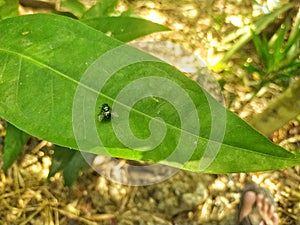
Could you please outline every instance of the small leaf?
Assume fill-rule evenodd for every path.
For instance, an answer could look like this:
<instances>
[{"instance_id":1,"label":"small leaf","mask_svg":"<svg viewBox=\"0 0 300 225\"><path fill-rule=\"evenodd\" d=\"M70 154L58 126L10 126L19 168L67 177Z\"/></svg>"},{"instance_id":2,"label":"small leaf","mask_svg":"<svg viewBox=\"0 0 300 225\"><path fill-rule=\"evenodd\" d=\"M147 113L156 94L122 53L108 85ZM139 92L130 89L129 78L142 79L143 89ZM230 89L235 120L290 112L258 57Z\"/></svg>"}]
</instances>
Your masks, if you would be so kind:
<instances>
[{"instance_id":1,"label":"small leaf","mask_svg":"<svg viewBox=\"0 0 300 225\"><path fill-rule=\"evenodd\" d=\"M266 36L266 35L263 34L262 37L262 44L263 44L262 48L263 52L263 56L262 60L264 61L265 65L267 71L265 72L270 73L274 70L273 69L278 65L274 65L272 62L274 61L274 56L270 48L268 40Z\"/></svg>"},{"instance_id":2,"label":"small leaf","mask_svg":"<svg viewBox=\"0 0 300 225\"><path fill-rule=\"evenodd\" d=\"M3 166L5 173L8 169L13 163L16 160L29 138L29 135L25 133L9 123L7 124L6 133L7 133L5 139L4 151L3 160Z\"/></svg>"},{"instance_id":3,"label":"small leaf","mask_svg":"<svg viewBox=\"0 0 300 225\"><path fill-rule=\"evenodd\" d=\"M165 31L169 31L170 29L162 25L154 23L150 21L144 19L132 17L119 16L121 17L101 17L89 19L85 19L81 20L81 21L90 26L104 33L109 33L113 37L121 41L126 42L130 41L149 34L156 32Z\"/></svg>"},{"instance_id":4,"label":"small leaf","mask_svg":"<svg viewBox=\"0 0 300 225\"><path fill-rule=\"evenodd\" d=\"M75 150L70 149L63 147L55 145L54 150L54 154L52 158L52 162L47 179L49 179L48 180L58 172L64 169L66 166L70 161L76 152Z\"/></svg>"},{"instance_id":5,"label":"small leaf","mask_svg":"<svg viewBox=\"0 0 300 225\"><path fill-rule=\"evenodd\" d=\"M289 23L287 19L280 27L272 37L269 42L270 47L273 51L273 60L272 64L276 64L282 60L286 55L284 55L282 51L284 47L284 45L285 37L288 26L289 28Z\"/></svg>"},{"instance_id":6,"label":"small leaf","mask_svg":"<svg viewBox=\"0 0 300 225\"><path fill-rule=\"evenodd\" d=\"M255 47L256 50L258 54L262 60L265 65L266 65L267 62L268 52L269 49L268 46L265 46L265 42L263 38L262 40L253 30L252 32L252 39L254 43Z\"/></svg>"},{"instance_id":7,"label":"small leaf","mask_svg":"<svg viewBox=\"0 0 300 225\"><path fill-rule=\"evenodd\" d=\"M55 146L54 150L54 154L52 159L52 163L50 169L47 179L48 180L58 172L63 170L64 180L66 185L69 186L78 178L79 174L79 173L83 167L83 166L87 164L85 158L83 158L81 152L59 146Z\"/></svg>"},{"instance_id":8,"label":"small leaf","mask_svg":"<svg viewBox=\"0 0 300 225\"><path fill-rule=\"evenodd\" d=\"M81 171L82 170L84 166L88 165L85 159L80 151L76 151L74 155L69 159L68 163L64 166L63 170L64 180L65 185L70 186L74 183L79 176Z\"/></svg>"},{"instance_id":9,"label":"small leaf","mask_svg":"<svg viewBox=\"0 0 300 225\"><path fill-rule=\"evenodd\" d=\"M287 57L292 57L296 55L297 53L298 55L299 49L299 44L300 34L300 30L299 28L297 33L296 31L293 36L289 38L287 43L284 49L284 50L283 54L289 56Z\"/></svg>"},{"instance_id":10,"label":"small leaf","mask_svg":"<svg viewBox=\"0 0 300 225\"><path fill-rule=\"evenodd\" d=\"M99 17L109 16L110 14L114 12L116 7L118 4L119 0L101 0L101 1L92 6L83 16L84 19Z\"/></svg>"},{"instance_id":11,"label":"small leaf","mask_svg":"<svg viewBox=\"0 0 300 225\"><path fill-rule=\"evenodd\" d=\"M290 42L294 43L295 38L299 37L299 34L300 30L299 32L300 28L299 30L300 24L300 8L299 6L297 14L292 25L288 41L288 43ZM297 46L299 47L299 42Z\"/></svg>"},{"instance_id":12,"label":"small leaf","mask_svg":"<svg viewBox=\"0 0 300 225\"><path fill-rule=\"evenodd\" d=\"M86 9L85 8L85 7L80 1L76 0L63 0L62 2L61 0L60 6L63 10L67 10L78 18L81 18Z\"/></svg>"},{"instance_id":13,"label":"small leaf","mask_svg":"<svg viewBox=\"0 0 300 225\"><path fill-rule=\"evenodd\" d=\"M285 63L288 63L285 65L286 64L281 64L280 70L277 72L280 73L280 72L286 75L287 76L291 76L289 77L297 75L300 73L300 62L298 61L290 61Z\"/></svg>"}]
</instances>

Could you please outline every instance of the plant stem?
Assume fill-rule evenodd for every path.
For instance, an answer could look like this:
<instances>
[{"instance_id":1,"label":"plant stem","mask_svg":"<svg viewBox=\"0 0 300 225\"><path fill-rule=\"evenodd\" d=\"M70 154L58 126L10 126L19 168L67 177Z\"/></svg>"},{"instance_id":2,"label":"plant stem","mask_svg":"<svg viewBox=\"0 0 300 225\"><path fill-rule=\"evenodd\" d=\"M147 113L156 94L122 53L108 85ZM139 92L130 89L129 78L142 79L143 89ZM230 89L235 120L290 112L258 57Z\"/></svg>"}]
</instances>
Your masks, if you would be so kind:
<instances>
[{"instance_id":1,"label":"plant stem","mask_svg":"<svg viewBox=\"0 0 300 225\"><path fill-rule=\"evenodd\" d=\"M290 85L290 86L285 92L280 95L261 113L252 118L249 122L250 124L266 136L270 136L273 132L280 128L288 122L293 119L297 117L300 113L300 78Z\"/></svg>"}]
</instances>

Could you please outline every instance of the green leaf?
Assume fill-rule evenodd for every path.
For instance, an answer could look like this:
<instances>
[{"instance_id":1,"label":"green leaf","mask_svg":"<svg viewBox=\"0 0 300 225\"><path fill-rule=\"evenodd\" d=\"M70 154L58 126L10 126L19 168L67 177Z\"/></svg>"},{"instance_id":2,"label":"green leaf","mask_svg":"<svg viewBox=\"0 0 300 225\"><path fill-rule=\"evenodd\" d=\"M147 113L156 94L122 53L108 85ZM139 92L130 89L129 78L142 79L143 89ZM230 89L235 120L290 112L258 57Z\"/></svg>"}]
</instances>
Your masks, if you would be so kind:
<instances>
[{"instance_id":1,"label":"green leaf","mask_svg":"<svg viewBox=\"0 0 300 225\"><path fill-rule=\"evenodd\" d=\"M18 15L18 7L19 1L17 0L0 0L0 20L11 17L13 17Z\"/></svg>"},{"instance_id":2,"label":"green leaf","mask_svg":"<svg viewBox=\"0 0 300 225\"><path fill-rule=\"evenodd\" d=\"M113 39L78 21L61 16L41 14L13 18L0 22L0 112L0 116L27 133L61 146L93 153L128 159L163 163L169 165L194 171L217 173L260 171L283 168L299 164L300 157L277 146L255 130L233 113L227 110L193 81L171 66L145 53ZM99 108L105 102L112 107L112 120L98 121Z\"/></svg>"},{"instance_id":3,"label":"green leaf","mask_svg":"<svg viewBox=\"0 0 300 225\"><path fill-rule=\"evenodd\" d=\"M296 31L293 36L289 38L289 39L284 49L283 54L288 56L289 57L293 57L298 54L299 50L299 46L300 42L299 43L300 35L300 30L299 28L297 33Z\"/></svg>"},{"instance_id":4,"label":"green leaf","mask_svg":"<svg viewBox=\"0 0 300 225\"><path fill-rule=\"evenodd\" d=\"M50 169L47 179L48 180L54 175L58 172L62 170L63 171L64 179L66 185L69 186L78 178L80 170L84 167L83 166L87 164L81 153L81 152L59 146L55 146L54 150L54 154L52 159L52 163Z\"/></svg>"},{"instance_id":5,"label":"green leaf","mask_svg":"<svg viewBox=\"0 0 300 225\"><path fill-rule=\"evenodd\" d=\"M77 18L81 18L83 15L86 9L85 7L80 1L76 0L63 0L62 2L61 0L60 6L62 9L67 10L77 17Z\"/></svg>"},{"instance_id":6,"label":"green leaf","mask_svg":"<svg viewBox=\"0 0 300 225\"><path fill-rule=\"evenodd\" d=\"M64 180L65 185L70 186L72 185L79 176L81 171L83 168L83 167L87 165L87 163L81 153L82 152L76 151L72 158L69 159L69 163L65 166L63 170Z\"/></svg>"},{"instance_id":7,"label":"green leaf","mask_svg":"<svg viewBox=\"0 0 300 225\"><path fill-rule=\"evenodd\" d=\"M272 37L269 42L270 47L273 51L273 60L272 64L274 64L274 65L278 63L286 56L283 52L285 37L287 29L289 26L289 22L287 19L280 27Z\"/></svg>"},{"instance_id":8,"label":"green leaf","mask_svg":"<svg viewBox=\"0 0 300 225\"><path fill-rule=\"evenodd\" d=\"M52 159L52 163L50 167L49 173L47 178L48 180L58 172L64 169L76 152L75 150L70 149L63 147L55 145L54 148L54 153Z\"/></svg>"},{"instance_id":9,"label":"green leaf","mask_svg":"<svg viewBox=\"0 0 300 225\"><path fill-rule=\"evenodd\" d=\"M88 19L86 18L91 18L108 16L115 11L115 9L118 4L119 0L101 0L101 1L92 6L83 16L83 18Z\"/></svg>"},{"instance_id":10,"label":"green leaf","mask_svg":"<svg viewBox=\"0 0 300 225\"><path fill-rule=\"evenodd\" d=\"M8 169L13 163L17 158L22 150L27 141L28 141L29 135L25 133L9 123L8 124L6 130L7 136L6 134L5 141L4 149L3 162L3 168L6 173Z\"/></svg>"},{"instance_id":11,"label":"green leaf","mask_svg":"<svg viewBox=\"0 0 300 225\"><path fill-rule=\"evenodd\" d=\"M284 60L280 65L280 71L279 69L278 73L283 73L287 76L294 76L299 74L300 70L300 62L298 61L287 61L286 64Z\"/></svg>"},{"instance_id":12,"label":"green leaf","mask_svg":"<svg viewBox=\"0 0 300 225\"><path fill-rule=\"evenodd\" d=\"M128 42L140 37L156 32L165 31L169 31L170 29L162 25L154 23L150 21L144 19L132 17L119 16L121 17L101 17L89 19L80 20L84 23L98 30L111 35L113 37L124 42Z\"/></svg>"},{"instance_id":13,"label":"green leaf","mask_svg":"<svg viewBox=\"0 0 300 225\"><path fill-rule=\"evenodd\" d=\"M269 52L269 48L268 43L265 38L260 39L259 35L258 35L253 32L252 33L252 37L255 47L256 50L258 54L262 60L265 66L268 68L267 65L268 67Z\"/></svg>"},{"instance_id":14,"label":"green leaf","mask_svg":"<svg viewBox=\"0 0 300 225\"><path fill-rule=\"evenodd\" d=\"M298 11L296 17L294 19L293 25L292 25L290 33L288 40L288 46L290 42L291 43L295 43L294 39L298 37L297 49L298 47L299 49L299 36L300 30L299 32L300 22L300 8L299 6Z\"/></svg>"}]
</instances>

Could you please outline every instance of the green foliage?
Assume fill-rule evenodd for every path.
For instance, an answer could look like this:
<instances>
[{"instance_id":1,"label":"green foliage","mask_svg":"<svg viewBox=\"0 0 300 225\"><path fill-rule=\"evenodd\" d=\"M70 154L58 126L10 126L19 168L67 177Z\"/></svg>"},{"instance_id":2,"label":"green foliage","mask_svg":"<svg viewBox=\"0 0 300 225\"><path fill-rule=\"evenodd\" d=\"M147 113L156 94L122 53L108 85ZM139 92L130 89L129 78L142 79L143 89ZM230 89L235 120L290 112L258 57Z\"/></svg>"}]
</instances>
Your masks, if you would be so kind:
<instances>
[{"instance_id":1,"label":"green foliage","mask_svg":"<svg viewBox=\"0 0 300 225\"><path fill-rule=\"evenodd\" d=\"M17 158L23 147L26 143L28 141L29 135L18 129L9 123L8 124L6 128L6 133L4 149L3 162L3 168L6 173L7 170L13 163Z\"/></svg>"},{"instance_id":2,"label":"green foliage","mask_svg":"<svg viewBox=\"0 0 300 225\"><path fill-rule=\"evenodd\" d=\"M100 17L80 20L90 26L111 36L119 40L124 42L128 42L138 38L154 32L165 31L170 31L167 27L139 18L133 17L122 16L118 17Z\"/></svg>"},{"instance_id":3,"label":"green foliage","mask_svg":"<svg viewBox=\"0 0 300 225\"><path fill-rule=\"evenodd\" d=\"M246 71L252 74L256 73L255 74L259 76L259 81L258 88L260 88L268 83L273 82L280 85L282 84L282 81L288 81L293 76L300 74L300 50L299 46L300 42L300 31L299 27L300 23L300 9L298 14L295 18L294 22L291 26L289 17L286 20L274 34L269 40L263 33L260 37L253 30L252 36L256 51L259 57L259 63L252 62L243 67Z\"/></svg>"},{"instance_id":4,"label":"green foliage","mask_svg":"<svg viewBox=\"0 0 300 225\"><path fill-rule=\"evenodd\" d=\"M65 0L61 1L60 6L63 10L73 14L75 16L79 19L82 18L86 19L91 18L97 17L110 16L118 12L115 9L119 2L119 0L102 0L98 2L95 3L91 8L87 9L86 8L80 1L76 0Z\"/></svg>"},{"instance_id":5,"label":"green foliage","mask_svg":"<svg viewBox=\"0 0 300 225\"><path fill-rule=\"evenodd\" d=\"M61 0L60 6L62 9L67 11L71 13L78 18L81 18L85 12L86 10L85 6L79 1L77 0L63 0L62 2Z\"/></svg>"},{"instance_id":6,"label":"green foliage","mask_svg":"<svg viewBox=\"0 0 300 225\"><path fill-rule=\"evenodd\" d=\"M63 170L64 179L65 185L69 186L77 179L80 174L80 172L83 168L83 167L88 165L82 155L81 152L66 148L58 146L55 146L54 150L54 154L52 159L52 163L50 169L47 180L48 180L59 171Z\"/></svg>"},{"instance_id":7,"label":"green foliage","mask_svg":"<svg viewBox=\"0 0 300 225\"><path fill-rule=\"evenodd\" d=\"M170 29L162 25L154 23L150 21L140 18L134 17L130 14L131 10L129 10L123 13L119 13L115 9L119 1L117 0L103 0L97 3L89 9L86 9L79 1L75 0L65 0L61 2L61 7L76 16L82 22L102 32L107 34L112 37L124 42L128 42L141 37L145 36L154 32L169 31Z\"/></svg>"},{"instance_id":8,"label":"green foliage","mask_svg":"<svg viewBox=\"0 0 300 225\"><path fill-rule=\"evenodd\" d=\"M98 17L102 17L109 16L115 12L115 9L118 4L119 0L103 0L99 2L98 2L87 11L85 13L83 16L83 19L93 18Z\"/></svg>"},{"instance_id":9,"label":"green foliage","mask_svg":"<svg viewBox=\"0 0 300 225\"><path fill-rule=\"evenodd\" d=\"M271 82L281 86L286 86L290 83L290 78L294 76L299 75L300 71L300 40L300 9L298 9L297 15L286 12L296 12L293 4L286 4L270 12L260 16L251 24L237 30L225 37L222 42L224 44L236 40L228 52L226 52L222 60L212 68L216 71L222 71L227 65L226 63L231 56L235 53L243 46L251 40L253 41L257 57L247 58L240 66L254 78L254 82L251 83L255 91L256 92ZM281 25L278 30L273 33L273 35L267 34L266 29L277 19L283 15L285 15L286 19Z\"/></svg>"},{"instance_id":10,"label":"green foliage","mask_svg":"<svg viewBox=\"0 0 300 225\"><path fill-rule=\"evenodd\" d=\"M149 55L108 37L76 20L61 16L40 14L13 18L0 22L0 32L4 35L0 36L0 93L0 116L29 134L72 149L78 149L93 153L128 159L163 163L188 170L212 173L247 172L277 169L295 165L300 162L299 156L288 152L270 141L252 128L248 124L226 109L194 82L173 67L158 60ZM162 98L145 97L132 106L124 100L118 100L118 95L122 89L134 81L146 79L147 88L143 87L128 89L143 95L147 89L159 87L160 93L172 93L173 89L167 81L174 83L188 94L196 110L188 110L181 95L172 94L177 108ZM113 116L111 121L101 122L97 121L98 108L104 102L108 103L116 114L130 109L128 121L131 131L140 139L150 138L148 145L142 144L131 149L119 141L119 135L127 134L125 130L119 134L115 133L114 121L116 126L124 124L121 117ZM82 82L82 76L95 60L109 52L113 53L104 64L107 68L95 67L95 71L98 78L90 83ZM74 105L78 86L83 91L82 95L86 101L96 98L94 107L78 103ZM93 85L100 82L108 68L112 68L113 75L100 91ZM115 71L118 63L128 59L136 62ZM74 166L82 167L79 154L72 160ZM101 139L103 146L93 140L94 125L96 126L97 138ZM203 160L213 159L206 168L200 166ZM195 147L190 158L188 148L192 142ZM113 50L122 47L127 51L114 54ZM80 140L88 144L81 148L78 144ZM157 79L166 81L166 83L152 83ZM163 139L159 136L161 131L166 131ZM193 118L195 115L199 118L197 124ZM158 140L162 141L158 146L153 143ZM179 143L179 152L173 152ZM155 128L159 133L150 133ZM71 167L66 173L70 176ZM75 131L79 132L79 141ZM158 114L164 121L157 118ZM150 75L153 79L147 80ZM216 132L215 137L210 135ZM77 113L78 118L73 116Z\"/></svg>"},{"instance_id":11,"label":"green foliage","mask_svg":"<svg viewBox=\"0 0 300 225\"><path fill-rule=\"evenodd\" d=\"M281 7L267 14L264 14L255 19L253 23L246 26L238 29L227 36L222 40L222 44L224 45L230 42L235 41L231 48L225 54L221 61L216 65L212 68L219 71L225 67L226 63L231 56L235 53L243 46L251 40L252 36L252 31L255 31L256 35L260 33L273 22L276 18L284 13L293 7L293 5L291 4L286 4Z\"/></svg>"}]
</instances>

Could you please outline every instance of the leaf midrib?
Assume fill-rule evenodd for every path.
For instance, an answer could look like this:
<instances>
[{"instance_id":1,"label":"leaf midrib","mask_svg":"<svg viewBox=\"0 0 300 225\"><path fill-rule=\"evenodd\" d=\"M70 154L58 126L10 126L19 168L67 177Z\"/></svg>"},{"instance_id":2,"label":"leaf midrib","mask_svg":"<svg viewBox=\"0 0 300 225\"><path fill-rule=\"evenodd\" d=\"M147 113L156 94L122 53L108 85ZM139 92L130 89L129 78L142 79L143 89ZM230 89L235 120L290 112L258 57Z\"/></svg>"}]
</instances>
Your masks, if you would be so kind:
<instances>
[{"instance_id":1,"label":"leaf midrib","mask_svg":"<svg viewBox=\"0 0 300 225\"><path fill-rule=\"evenodd\" d=\"M124 107L150 119L153 119L157 121L155 122L163 123L172 128L179 131L180 132L185 132L185 133L198 138L199 139L207 143L210 142L216 143L233 148L240 149L244 151L253 152L257 154L259 154L271 157L283 159L287 159L287 157L277 156L272 155L260 152L253 151L253 150L230 145L222 142L216 142L218 141L208 139L194 134L186 130L177 127L171 124L164 121L159 120L154 117L154 118L149 115L137 110L133 108L130 108L122 103L117 101L114 99L100 92L100 93L92 88L82 83L59 71L46 64L26 55L13 51L1 48L0 47L0 51L1 51L5 53L18 56L43 68L46 68L58 75L68 80L89 90L97 94L100 94L101 96L116 102ZM295 159L289 158L289 159L297 161L297 159Z\"/></svg>"},{"instance_id":2,"label":"leaf midrib","mask_svg":"<svg viewBox=\"0 0 300 225\"><path fill-rule=\"evenodd\" d=\"M117 101L109 96L106 95L101 92L100 93L92 88L82 83L59 71L44 63L42 63L37 60L33 58L17 52L0 48L0 51L13 55L16 55L25 60L27 60L41 67L46 68L50 70L56 74L63 77L72 82L95 93L95 94L99 94L103 97L116 102L124 107L150 119L153 119L160 123L164 123L175 130L182 131L195 137L208 141L209 139L204 138L196 135L186 130L177 127L169 123L164 122L155 118L156 117L151 117L151 116L133 108L131 108L126 105L122 103Z\"/></svg>"}]
</instances>

